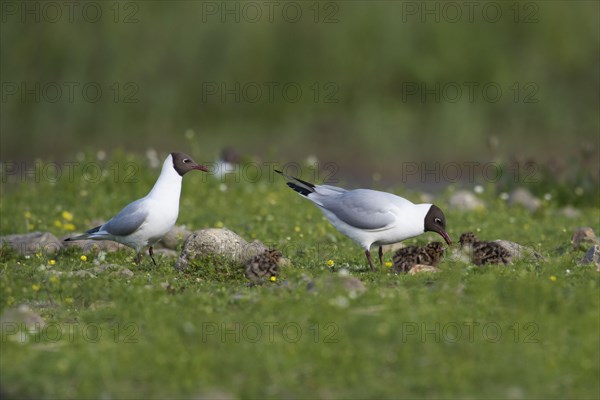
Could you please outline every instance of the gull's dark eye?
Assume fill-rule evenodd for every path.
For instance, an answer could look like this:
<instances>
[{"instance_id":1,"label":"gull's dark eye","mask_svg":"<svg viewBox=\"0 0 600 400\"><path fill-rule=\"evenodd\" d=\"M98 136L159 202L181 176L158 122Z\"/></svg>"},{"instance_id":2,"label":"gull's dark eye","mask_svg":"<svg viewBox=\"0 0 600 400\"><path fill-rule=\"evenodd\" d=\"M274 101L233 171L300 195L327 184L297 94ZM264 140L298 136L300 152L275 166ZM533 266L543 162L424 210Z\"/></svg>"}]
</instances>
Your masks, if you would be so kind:
<instances>
[{"instance_id":1,"label":"gull's dark eye","mask_svg":"<svg viewBox=\"0 0 600 400\"><path fill-rule=\"evenodd\" d=\"M184 163L188 163L190 160L186 158L187 159L183 159L183 161Z\"/></svg>"},{"instance_id":2,"label":"gull's dark eye","mask_svg":"<svg viewBox=\"0 0 600 400\"><path fill-rule=\"evenodd\" d=\"M440 224L442 223L441 219L439 218L435 218L434 221L435 223Z\"/></svg>"}]
</instances>

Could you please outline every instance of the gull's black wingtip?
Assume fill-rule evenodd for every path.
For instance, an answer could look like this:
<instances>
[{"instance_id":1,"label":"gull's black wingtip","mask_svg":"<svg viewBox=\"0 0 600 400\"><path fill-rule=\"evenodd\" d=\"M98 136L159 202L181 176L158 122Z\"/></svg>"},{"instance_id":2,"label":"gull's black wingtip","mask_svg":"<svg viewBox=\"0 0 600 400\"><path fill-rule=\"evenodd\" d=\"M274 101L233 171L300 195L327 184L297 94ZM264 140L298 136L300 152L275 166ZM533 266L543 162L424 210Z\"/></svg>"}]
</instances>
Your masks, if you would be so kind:
<instances>
[{"instance_id":1,"label":"gull's black wingtip","mask_svg":"<svg viewBox=\"0 0 600 400\"><path fill-rule=\"evenodd\" d=\"M310 194L314 192L308 188L298 185L292 182L287 182L287 186L291 188L291 189L304 196L308 196Z\"/></svg>"}]
</instances>

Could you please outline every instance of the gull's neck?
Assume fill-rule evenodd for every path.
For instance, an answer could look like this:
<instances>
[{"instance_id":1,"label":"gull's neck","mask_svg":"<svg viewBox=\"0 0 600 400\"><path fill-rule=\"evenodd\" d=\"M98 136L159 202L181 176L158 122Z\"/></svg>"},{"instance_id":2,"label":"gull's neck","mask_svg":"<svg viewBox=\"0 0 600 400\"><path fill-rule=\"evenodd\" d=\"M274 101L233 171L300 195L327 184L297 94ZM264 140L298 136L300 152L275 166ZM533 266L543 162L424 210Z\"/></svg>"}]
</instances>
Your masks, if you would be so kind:
<instances>
[{"instance_id":1,"label":"gull's neck","mask_svg":"<svg viewBox=\"0 0 600 400\"><path fill-rule=\"evenodd\" d=\"M175 200L178 204L182 183L182 177L176 171L173 166L173 160L171 155L169 155L164 162L162 168L161 173L154 186L148 194L147 197L166 199L170 199Z\"/></svg>"}]
</instances>

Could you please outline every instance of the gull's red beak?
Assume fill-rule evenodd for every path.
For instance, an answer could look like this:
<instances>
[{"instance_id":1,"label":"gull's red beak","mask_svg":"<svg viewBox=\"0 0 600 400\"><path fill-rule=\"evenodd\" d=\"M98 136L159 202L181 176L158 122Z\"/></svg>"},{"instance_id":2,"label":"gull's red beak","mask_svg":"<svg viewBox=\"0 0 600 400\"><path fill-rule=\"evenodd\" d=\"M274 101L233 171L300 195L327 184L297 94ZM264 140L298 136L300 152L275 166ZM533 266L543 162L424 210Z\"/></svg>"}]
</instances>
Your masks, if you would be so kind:
<instances>
[{"instance_id":1,"label":"gull's red beak","mask_svg":"<svg viewBox=\"0 0 600 400\"><path fill-rule=\"evenodd\" d=\"M440 230L438 233L443 237L445 241L448 245L452 245L452 241L448 234L443 230Z\"/></svg>"},{"instance_id":2,"label":"gull's red beak","mask_svg":"<svg viewBox=\"0 0 600 400\"><path fill-rule=\"evenodd\" d=\"M208 168L202 165L196 165L192 167L194 169L206 172L209 172Z\"/></svg>"}]
</instances>

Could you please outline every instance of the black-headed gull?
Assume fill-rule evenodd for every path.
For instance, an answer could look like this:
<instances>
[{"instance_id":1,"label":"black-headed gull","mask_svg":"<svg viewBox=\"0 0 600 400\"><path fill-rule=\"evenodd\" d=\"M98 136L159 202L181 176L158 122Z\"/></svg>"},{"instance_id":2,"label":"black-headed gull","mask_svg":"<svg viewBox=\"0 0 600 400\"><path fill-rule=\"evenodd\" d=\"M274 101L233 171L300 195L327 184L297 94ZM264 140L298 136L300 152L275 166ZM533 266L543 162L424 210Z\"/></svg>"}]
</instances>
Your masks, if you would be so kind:
<instances>
[{"instance_id":1,"label":"black-headed gull","mask_svg":"<svg viewBox=\"0 0 600 400\"><path fill-rule=\"evenodd\" d=\"M83 234L75 237L65 239L66 241L85 240L109 240L119 242L136 250L136 264L141 261L141 252L144 247L149 246L149 255L156 266L153 256L153 245L161 239L175 224L178 216L180 195L183 175L192 170L208 171L206 167L199 165L188 155L178 152L173 152L165 160L162 167L161 173L154 186L146 196L127 205L115 216L104 224L89 230Z\"/></svg>"},{"instance_id":2,"label":"black-headed gull","mask_svg":"<svg viewBox=\"0 0 600 400\"><path fill-rule=\"evenodd\" d=\"M382 245L396 243L429 231L438 233L443 237L447 244L451 245L451 240L445 229L446 220L444 214L440 208L431 204L414 204L408 200L390 193L366 189L349 190L329 185L315 185L297 178L286 175L280 171L275 170L286 178L288 186L317 205L329 221L336 229L350 238L363 247L371 270L373 269L370 253L370 246L379 245L379 259L382 264Z\"/></svg>"}]
</instances>

